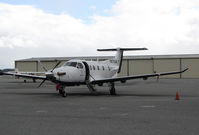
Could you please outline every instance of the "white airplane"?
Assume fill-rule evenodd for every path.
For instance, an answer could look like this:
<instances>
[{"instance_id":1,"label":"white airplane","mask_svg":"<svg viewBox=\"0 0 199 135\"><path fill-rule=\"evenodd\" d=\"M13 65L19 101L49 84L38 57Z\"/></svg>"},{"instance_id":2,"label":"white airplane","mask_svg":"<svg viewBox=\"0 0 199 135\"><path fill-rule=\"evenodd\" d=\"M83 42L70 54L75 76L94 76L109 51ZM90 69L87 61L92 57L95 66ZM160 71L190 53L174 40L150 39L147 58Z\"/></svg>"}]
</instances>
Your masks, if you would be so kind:
<instances>
[{"instance_id":1,"label":"white airplane","mask_svg":"<svg viewBox=\"0 0 199 135\"><path fill-rule=\"evenodd\" d=\"M72 86L87 85L88 89L92 92L96 91L94 87L96 85L102 86L104 83L108 83L109 88L111 96L116 94L114 82L120 82L125 83L127 80L143 78L145 80L149 78L147 77L156 77L175 74L179 74L184 72L189 69L187 68L181 71L176 71L160 73L146 74L131 76L127 76L117 77L118 73L120 73L122 64L123 56L123 52L125 51L146 50L148 49L146 48L114 48L112 49L98 49L98 51L116 51L116 56L112 59L107 60L103 61L97 61L75 60L70 60L63 64L61 67L57 68L57 66L61 63L59 62L57 63L55 67L51 70L49 71L44 67L40 61L38 61L41 65L46 71L45 76L41 76L25 74L18 73L4 72L0 72L0 75L12 75L22 77L35 79L39 79L43 80L39 86L37 87L40 87L46 80L51 81L56 84L56 88L63 97L66 97L65 87L70 86Z\"/></svg>"}]
</instances>

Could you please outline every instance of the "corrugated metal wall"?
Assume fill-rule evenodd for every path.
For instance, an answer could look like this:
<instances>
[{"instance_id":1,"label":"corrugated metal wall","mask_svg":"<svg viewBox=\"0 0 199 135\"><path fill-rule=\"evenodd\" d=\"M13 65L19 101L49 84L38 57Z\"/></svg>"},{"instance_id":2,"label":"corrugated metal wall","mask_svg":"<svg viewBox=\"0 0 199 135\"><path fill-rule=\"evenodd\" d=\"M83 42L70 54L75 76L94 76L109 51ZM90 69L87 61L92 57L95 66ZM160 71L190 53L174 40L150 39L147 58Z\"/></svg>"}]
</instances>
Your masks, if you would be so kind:
<instances>
[{"instance_id":1,"label":"corrugated metal wall","mask_svg":"<svg viewBox=\"0 0 199 135\"><path fill-rule=\"evenodd\" d=\"M199 78L199 58L153 58L149 58L147 59L124 59L122 65L121 73L118 75L121 76L136 75L141 74L156 73L160 72L177 71L182 70L188 67L190 69L189 70L182 74L177 75L173 75L162 77L163 78ZM28 72L26 71L33 72L44 72L43 68L40 65L37 61L17 61L15 62L15 66L19 71L23 71ZM51 69L56 65L57 61L53 60L51 61L41 61L44 66L48 69ZM62 63L58 66L60 66L66 61L62 61Z\"/></svg>"},{"instance_id":2,"label":"corrugated metal wall","mask_svg":"<svg viewBox=\"0 0 199 135\"><path fill-rule=\"evenodd\" d=\"M136 75L141 74L156 73L160 72L177 71L182 70L186 68L189 68L189 70L182 74L165 76L160 78L199 78L199 58L170 58L172 59L166 58L161 58L155 59L151 58L153 59L131 59L125 60L125 61L122 66L122 71L119 75L119 76L128 75Z\"/></svg>"},{"instance_id":3,"label":"corrugated metal wall","mask_svg":"<svg viewBox=\"0 0 199 135\"><path fill-rule=\"evenodd\" d=\"M38 65L37 67L37 62L31 61L27 62L26 60L26 62L22 61L21 62L19 61L17 62L15 62L15 69L16 67L19 71L30 72L28 71L37 72L38 71L37 69Z\"/></svg>"},{"instance_id":4,"label":"corrugated metal wall","mask_svg":"<svg viewBox=\"0 0 199 135\"><path fill-rule=\"evenodd\" d=\"M129 60L129 75L133 75L144 74L152 73L153 71L152 60Z\"/></svg>"},{"instance_id":5,"label":"corrugated metal wall","mask_svg":"<svg viewBox=\"0 0 199 135\"><path fill-rule=\"evenodd\" d=\"M158 73L161 72L175 71L179 71L180 69L180 63L179 59L154 59L154 71ZM180 77L179 73L178 75L172 75L161 77L162 78L180 78Z\"/></svg>"}]
</instances>

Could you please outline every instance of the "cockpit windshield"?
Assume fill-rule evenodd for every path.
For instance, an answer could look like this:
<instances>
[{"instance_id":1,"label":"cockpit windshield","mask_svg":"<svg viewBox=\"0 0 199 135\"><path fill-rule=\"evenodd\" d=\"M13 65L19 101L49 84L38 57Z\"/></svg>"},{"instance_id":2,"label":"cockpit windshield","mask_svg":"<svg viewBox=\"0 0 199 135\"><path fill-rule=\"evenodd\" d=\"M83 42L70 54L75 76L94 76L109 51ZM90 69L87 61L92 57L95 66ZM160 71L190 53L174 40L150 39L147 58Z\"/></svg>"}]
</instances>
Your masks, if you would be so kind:
<instances>
[{"instance_id":1,"label":"cockpit windshield","mask_svg":"<svg viewBox=\"0 0 199 135\"><path fill-rule=\"evenodd\" d=\"M77 62L71 62L69 61L64 64L62 65L64 66L68 66L75 67L79 69L83 69L83 65L81 63Z\"/></svg>"},{"instance_id":2,"label":"cockpit windshield","mask_svg":"<svg viewBox=\"0 0 199 135\"><path fill-rule=\"evenodd\" d=\"M67 62L62 66L69 66L76 67L77 63L78 62Z\"/></svg>"}]
</instances>

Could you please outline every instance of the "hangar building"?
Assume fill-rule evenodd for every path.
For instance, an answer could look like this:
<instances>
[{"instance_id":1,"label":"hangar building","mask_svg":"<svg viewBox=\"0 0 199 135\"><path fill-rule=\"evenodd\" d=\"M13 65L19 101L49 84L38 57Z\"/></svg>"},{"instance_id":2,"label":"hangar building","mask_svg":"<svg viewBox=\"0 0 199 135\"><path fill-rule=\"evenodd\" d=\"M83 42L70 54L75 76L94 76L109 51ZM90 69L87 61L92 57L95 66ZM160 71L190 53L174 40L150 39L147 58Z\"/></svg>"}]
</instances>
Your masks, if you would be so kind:
<instances>
[{"instance_id":1,"label":"hangar building","mask_svg":"<svg viewBox=\"0 0 199 135\"><path fill-rule=\"evenodd\" d=\"M125 76L141 74L155 73L162 72L173 71L177 71L182 70L186 68L189 68L189 70L182 74L177 75L173 75L162 77L163 78L199 78L199 54L188 54L184 55L151 55L131 56L124 56L124 61L123 59L121 74L120 72L119 76ZM43 68L42 68L38 62L38 58L47 69L51 69L56 65L57 61L62 61L59 66L60 66L65 62L71 59L82 59L86 60L99 61L108 59L114 57L112 56L92 56L88 57L55 57L33 58L18 60L15 61L15 69L16 67L19 71L30 72L44 72Z\"/></svg>"}]
</instances>

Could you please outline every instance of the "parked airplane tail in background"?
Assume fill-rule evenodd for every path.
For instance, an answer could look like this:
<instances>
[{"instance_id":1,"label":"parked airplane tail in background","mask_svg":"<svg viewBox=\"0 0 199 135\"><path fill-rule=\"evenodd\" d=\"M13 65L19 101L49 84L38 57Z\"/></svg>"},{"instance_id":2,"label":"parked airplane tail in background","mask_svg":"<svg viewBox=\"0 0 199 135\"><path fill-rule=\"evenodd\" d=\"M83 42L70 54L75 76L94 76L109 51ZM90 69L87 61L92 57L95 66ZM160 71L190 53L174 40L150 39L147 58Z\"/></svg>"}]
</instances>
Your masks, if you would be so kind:
<instances>
[{"instance_id":1,"label":"parked airplane tail in background","mask_svg":"<svg viewBox=\"0 0 199 135\"><path fill-rule=\"evenodd\" d=\"M145 50L149 50L146 48L112 48L110 49L97 49L97 51L117 51L114 59L118 61L117 62L118 66L119 66L117 74L118 73L120 73L122 64L123 56L123 51L132 51Z\"/></svg>"}]
</instances>

